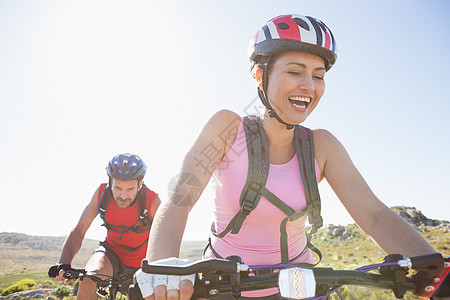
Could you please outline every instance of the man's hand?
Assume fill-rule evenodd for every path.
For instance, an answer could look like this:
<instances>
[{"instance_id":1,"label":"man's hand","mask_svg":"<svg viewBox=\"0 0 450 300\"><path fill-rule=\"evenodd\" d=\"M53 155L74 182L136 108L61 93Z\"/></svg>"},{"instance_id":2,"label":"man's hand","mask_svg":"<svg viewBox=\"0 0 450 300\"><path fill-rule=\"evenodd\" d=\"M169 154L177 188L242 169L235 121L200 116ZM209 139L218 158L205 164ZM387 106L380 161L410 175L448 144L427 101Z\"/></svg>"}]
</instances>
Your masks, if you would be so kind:
<instances>
[{"instance_id":1,"label":"man's hand","mask_svg":"<svg viewBox=\"0 0 450 300\"><path fill-rule=\"evenodd\" d=\"M65 272L71 268L71 265L66 263L61 263L51 266L48 272L49 277L53 280L58 281L62 281L65 279L63 275L64 275Z\"/></svg>"},{"instance_id":2,"label":"man's hand","mask_svg":"<svg viewBox=\"0 0 450 300\"><path fill-rule=\"evenodd\" d=\"M179 299L186 300L190 299L194 291L193 286L195 279L195 274L185 276L163 275L144 273L140 268L135 274L136 281L141 291L142 295L146 300L161 299ZM153 262L157 264L176 265L184 265L191 262L188 260L173 258L169 258Z\"/></svg>"}]
</instances>

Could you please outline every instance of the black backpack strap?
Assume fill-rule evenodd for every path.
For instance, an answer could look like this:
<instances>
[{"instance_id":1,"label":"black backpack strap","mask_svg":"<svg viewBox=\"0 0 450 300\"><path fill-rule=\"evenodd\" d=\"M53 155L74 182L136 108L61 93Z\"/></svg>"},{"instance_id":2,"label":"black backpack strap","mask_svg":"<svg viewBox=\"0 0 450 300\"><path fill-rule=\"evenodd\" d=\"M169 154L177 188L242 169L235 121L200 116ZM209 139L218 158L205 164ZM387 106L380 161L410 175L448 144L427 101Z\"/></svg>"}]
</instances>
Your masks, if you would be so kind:
<instances>
[{"instance_id":1,"label":"black backpack strap","mask_svg":"<svg viewBox=\"0 0 450 300\"><path fill-rule=\"evenodd\" d=\"M212 246L211 237L209 237L208 240L208 242L203 251L202 258L203 259L205 258L206 250L207 252L208 248L210 248L212 253L213 253L216 258L220 258L223 259L223 257L218 253L215 250Z\"/></svg>"},{"instance_id":2,"label":"black backpack strap","mask_svg":"<svg viewBox=\"0 0 450 300\"><path fill-rule=\"evenodd\" d=\"M308 238L307 245L307 247L312 251L319 257L319 260L314 264L313 265L315 266L320 263L320 262L322 259L322 254L319 249L312 244Z\"/></svg>"},{"instance_id":3,"label":"black backpack strap","mask_svg":"<svg viewBox=\"0 0 450 300\"><path fill-rule=\"evenodd\" d=\"M110 185L108 184L100 195L98 205L98 212L100 216L103 221L103 226L104 226L108 229L110 229L110 225L106 222L105 218L106 212L110 202L111 198L111 192Z\"/></svg>"},{"instance_id":4,"label":"black backpack strap","mask_svg":"<svg viewBox=\"0 0 450 300\"><path fill-rule=\"evenodd\" d=\"M265 187L260 188L260 194L266 198L272 204L279 209L288 216L295 214L295 210L288 205L271 192Z\"/></svg>"},{"instance_id":5,"label":"black backpack strap","mask_svg":"<svg viewBox=\"0 0 450 300\"><path fill-rule=\"evenodd\" d=\"M297 154L297 158L299 162L300 170L305 189L306 202L307 204L308 221L311 225L311 228L307 235L309 241L311 235L315 233L319 228L323 226L323 220L321 216L321 202L316 178L314 158L314 146L312 132L311 130L302 126L296 126L294 131L295 137L295 143Z\"/></svg>"},{"instance_id":6,"label":"black backpack strap","mask_svg":"<svg viewBox=\"0 0 450 300\"><path fill-rule=\"evenodd\" d=\"M281 262L284 263L290 263L289 258L287 238L288 238L287 233L287 222L290 221L294 221L303 216L306 214L306 210L301 210L303 211L295 213L288 215L280 224L280 242ZM304 252L303 250L302 253Z\"/></svg>"},{"instance_id":7,"label":"black backpack strap","mask_svg":"<svg viewBox=\"0 0 450 300\"><path fill-rule=\"evenodd\" d=\"M255 209L259 202L261 197L261 191L265 186L268 176L270 163L268 147L267 141L265 137L260 119L255 116L248 116L244 118L244 126L248 151L248 160L249 162L247 180L240 197L241 213L236 222L231 233L238 233L245 219L251 211Z\"/></svg>"},{"instance_id":8,"label":"black backpack strap","mask_svg":"<svg viewBox=\"0 0 450 300\"><path fill-rule=\"evenodd\" d=\"M232 234L237 234L242 226L245 219L258 204L265 186L267 180L270 162L269 161L269 155L266 138L263 132L262 125L260 119L255 116L246 116L243 120L247 144L249 165L248 170L247 180L240 197L240 203L241 209L232 219L226 228L222 232L218 233L212 232L214 236L221 238L231 231Z\"/></svg>"},{"instance_id":9,"label":"black backpack strap","mask_svg":"<svg viewBox=\"0 0 450 300\"><path fill-rule=\"evenodd\" d=\"M315 264L311 264L311 266L317 265L322 259L322 253L311 243L309 238L307 238L307 243L305 248L302 252L292 259L289 259L289 251L287 241L287 221L294 221L297 219L306 215L307 209L305 209L290 216L285 218L280 225L280 242L281 262L285 264L290 263L302 255L306 250L308 248L315 253L320 258Z\"/></svg>"},{"instance_id":10,"label":"black backpack strap","mask_svg":"<svg viewBox=\"0 0 450 300\"><path fill-rule=\"evenodd\" d=\"M142 186L138 196L138 209L140 221L143 227L150 227L152 224L152 219L148 213L147 204L147 187L143 183Z\"/></svg>"}]
</instances>

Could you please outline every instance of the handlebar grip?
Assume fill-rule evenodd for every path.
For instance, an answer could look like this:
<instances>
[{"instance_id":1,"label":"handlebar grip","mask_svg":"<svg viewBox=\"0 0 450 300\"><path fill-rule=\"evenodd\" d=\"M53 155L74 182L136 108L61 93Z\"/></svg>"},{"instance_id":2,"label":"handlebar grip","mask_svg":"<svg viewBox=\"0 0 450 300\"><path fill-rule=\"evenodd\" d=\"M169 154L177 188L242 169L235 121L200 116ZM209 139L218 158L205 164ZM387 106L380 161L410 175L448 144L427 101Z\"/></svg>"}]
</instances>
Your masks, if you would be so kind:
<instances>
[{"instance_id":1,"label":"handlebar grip","mask_svg":"<svg viewBox=\"0 0 450 300\"><path fill-rule=\"evenodd\" d=\"M443 256L439 253L435 253L433 254L425 255L413 257L410 257L411 265L412 263L412 268L418 270L441 270L444 266L444 260Z\"/></svg>"},{"instance_id":2,"label":"handlebar grip","mask_svg":"<svg viewBox=\"0 0 450 300\"><path fill-rule=\"evenodd\" d=\"M159 264L149 264L147 260L143 260L141 267L143 272L153 274L174 275L178 276L187 275L198 273L207 273L212 270L215 273L233 273L238 272L238 264L239 263L223 259L212 258L192 263L185 265L176 265L178 266Z\"/></svg>"},{"instance_id":3,"label":"handlebar grip","mask_svg":"<svg viewBox=\"0 0 450 300\"><path fill-rule=\"evenodd\" d=\"M59 273L58 266L56 265L52 266L51 266L48 272L48 276L52 278L58 276Z\"/></svg>"},{"instance_id":4,"label":"handlebar grip","mask_svg":"<svg viewBox=\"0 0 450 300\"><path fill-rule=\"evenodd\" d=\"M59 274L60 270L64 270L65 271L71 269L71 265L66 263L60 263L53 266L51 266L48 272L48 276L52 278L55 277L57 277Z\"/></svg>"}]
</instances>

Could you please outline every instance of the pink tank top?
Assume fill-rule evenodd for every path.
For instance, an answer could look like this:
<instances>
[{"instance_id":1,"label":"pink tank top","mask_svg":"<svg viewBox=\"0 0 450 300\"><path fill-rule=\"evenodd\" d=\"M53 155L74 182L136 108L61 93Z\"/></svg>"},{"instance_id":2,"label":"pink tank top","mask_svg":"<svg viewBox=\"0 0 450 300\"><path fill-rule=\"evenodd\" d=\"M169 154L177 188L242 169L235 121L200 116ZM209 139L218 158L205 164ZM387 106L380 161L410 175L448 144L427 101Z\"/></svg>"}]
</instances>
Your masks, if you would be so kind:
<instances>
[{"instance_id":1,"label":"pink tank top","mask_svg":"<svg viewBox=\"0 0 450 300\"><path fill-rule=\"evenodd\" d=\"M232 255L239 255L246 265L260 265L277 264L281 263L280 244L280 224L286 215L279 209L262 196L258 205L246 218L238 234L229 233L222 238L211 237L212 248L223 258ZM215 195L214 221L213 228L216 233L222 232L240 209L239 200L247 179L248 169L248 153L242 117L235 141L228 153L217 167L214 173ZM288 162L281 165L270 164L266 188L297 212L306 208L306 201L304 188L296 155ZM306 217L305 216L287 224L289 259L296 258L304 249L308 241L304 233ZM309 249L294 261L313 263L312 254ZM250 293L252 297L274 294L274 291L261 290ZM316 161L315 164L316 180L320 179L320 170ZM215 257L209 247L205 254L205 258Z\"/></svg>"}]
</instances>

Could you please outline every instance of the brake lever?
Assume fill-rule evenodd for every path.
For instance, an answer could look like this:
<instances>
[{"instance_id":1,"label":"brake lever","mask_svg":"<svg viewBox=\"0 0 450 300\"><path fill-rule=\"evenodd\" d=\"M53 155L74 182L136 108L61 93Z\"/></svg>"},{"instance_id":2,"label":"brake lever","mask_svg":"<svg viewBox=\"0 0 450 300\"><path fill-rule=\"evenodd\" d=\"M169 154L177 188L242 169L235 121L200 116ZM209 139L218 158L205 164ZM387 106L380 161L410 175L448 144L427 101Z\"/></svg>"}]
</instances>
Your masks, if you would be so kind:
<instances>
[{"instance_id":1,"label":"brake lever","mask_svg":"<svg viewBox=\"0 0 450 300\"><path fill-rule=\"evenodd\" d=\"M430 297L434 292L437 288L440 283L444 278L446 273L448 272L449 262L439 253L435 253L433 254L407 258L399 261L399 265L407 267L418 271L418 273L412 276L417 288L414 294L421 296Z\"/></svg>"}]
</instances>

